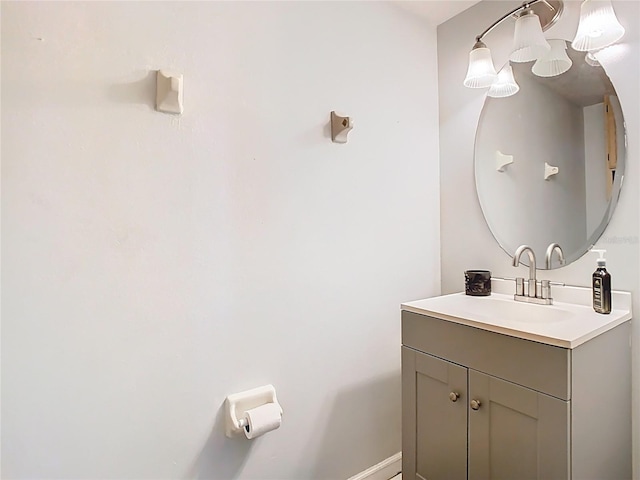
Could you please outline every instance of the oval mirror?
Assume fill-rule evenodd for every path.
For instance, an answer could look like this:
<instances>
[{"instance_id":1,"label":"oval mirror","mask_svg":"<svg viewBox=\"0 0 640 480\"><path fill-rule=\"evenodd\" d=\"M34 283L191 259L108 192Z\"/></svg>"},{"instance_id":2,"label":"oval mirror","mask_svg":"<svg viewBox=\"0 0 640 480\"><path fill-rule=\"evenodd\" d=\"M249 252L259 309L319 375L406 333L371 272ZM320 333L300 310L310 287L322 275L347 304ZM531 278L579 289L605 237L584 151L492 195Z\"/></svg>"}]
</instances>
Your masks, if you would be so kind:
<instances>
[{"instance_id":1,"label":"oval mirror","mask_svg":"<svg viewBox=\"0 0 640 480\"><path fill-rule=\"evenodd\" d=\"M604 231L614 211L622 184L626 155L626 138L622 111L614 87L602 67L593 58L586 62L585 52L573 51L569 42L565 42L572 64L569 70L557 76L541 77L532 73L532 63L511 63L515 79L520 88L516 95L500 98L486 97L477 130L475 148L475 174L477 191L482 210L492 234L503 249L512 256L519 245L530 244L536 255L538 269L555 268L560 266L556 255L550 267L545 266L545 253L550 243L558 243L563 249L566 265L578 259L594 244Z\"/></svg>"}]
</instances>

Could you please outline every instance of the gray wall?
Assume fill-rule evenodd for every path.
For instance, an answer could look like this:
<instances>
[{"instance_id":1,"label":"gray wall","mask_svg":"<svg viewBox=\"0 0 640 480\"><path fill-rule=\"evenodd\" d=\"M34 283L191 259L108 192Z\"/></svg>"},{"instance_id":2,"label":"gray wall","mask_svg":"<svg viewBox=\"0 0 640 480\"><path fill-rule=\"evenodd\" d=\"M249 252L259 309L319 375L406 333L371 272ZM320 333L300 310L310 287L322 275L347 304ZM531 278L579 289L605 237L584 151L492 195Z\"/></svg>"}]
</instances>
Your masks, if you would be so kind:
<instances>
[{"instance_id":1,"label":"gray wall","mask_svg":"<svg viewBox=\"0 0 640 480\"><path fill-rule=\"evenodd\" d=\"M493 238L480 209L474 185L473 154L475 132L484 100L485 91L466 89L462 84L467 68L468 53L474 42L474 37L510 8L518 6L520 2L483 1L438 27L438 57L441 178L441 259L443 293L461 291L464 287L463 270L470 268L486 268L500 276L527 276L525 267L514 269L507 254L503 252ZM606 231L597 246L607 249L608 267L612 275L614 288L633 292L635 311L640 311L639 271L640 261L638 236L639 232L640 129L639 46L640 2L613 1L613 6L627 33L620 44L601 53L600 58L617 91L624 113L628 131L628 161L620 202ZM539 274L540 277L588 287L596 262L596 254L587 254L570 266ZM492 51L495 65L502 65L507 59L512 42L513 22L507 21L488 35L485 41ZM562 21L546 32L547 37L571 39L577 28L580 1L567 1ZM633 411L635 452L640 451L640 402L640 369L633 372L634 407ZM634 343L640 345L640 322L633 320ZM634 461L636 475L640 474L640 457L637 453ZM634 350L634 365L640 365L640 348Z\"/></svg>"}]
</instances>

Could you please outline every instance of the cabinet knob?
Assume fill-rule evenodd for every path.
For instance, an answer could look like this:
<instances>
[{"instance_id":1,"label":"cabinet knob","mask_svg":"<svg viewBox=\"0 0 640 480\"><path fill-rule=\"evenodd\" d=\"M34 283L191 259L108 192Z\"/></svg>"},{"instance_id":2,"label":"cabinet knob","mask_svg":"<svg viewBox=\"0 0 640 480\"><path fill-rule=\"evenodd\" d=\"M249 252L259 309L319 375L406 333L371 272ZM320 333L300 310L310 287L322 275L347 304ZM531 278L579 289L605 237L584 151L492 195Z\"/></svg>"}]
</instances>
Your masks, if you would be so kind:
<instances>
[{"instance_id":1,"label":"cabinet knob","mask_svg":"<svg viewBox=\"0 0 640 480\"><path fill-rule=\"evenodd\" d=\"M471 399L470 405L473 410L479 410L480 406L481 406L481 402L478 400L473 399L472 401Z\"/></svg>"},{"instance_id":2,"label":"cabinet knob","mask_svg":"<svg viewBox=\"0 0 640 480\"><path fill-rule=\"evenodd\" d=\"M449 398L452 402L456 402L460 396L459 393L455 392L452 392L449 394Z\"/></svg>"}]
</instances>

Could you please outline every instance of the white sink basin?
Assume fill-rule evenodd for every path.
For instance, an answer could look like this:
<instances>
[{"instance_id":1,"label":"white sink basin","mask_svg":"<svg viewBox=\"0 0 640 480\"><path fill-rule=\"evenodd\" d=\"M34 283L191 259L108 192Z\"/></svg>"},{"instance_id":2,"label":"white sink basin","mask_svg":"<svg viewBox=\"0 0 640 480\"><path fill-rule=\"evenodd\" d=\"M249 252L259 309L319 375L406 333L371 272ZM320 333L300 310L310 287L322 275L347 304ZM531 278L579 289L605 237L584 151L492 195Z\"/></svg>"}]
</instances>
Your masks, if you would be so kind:
<instances>
[{"instance_id":1,"label":"white sink basin","mask_svg":"<svg viewBox=\"0 0 640 480\"><path fill-rule=\"evenodd\" d=\"M566 348L573 348L631 318L631 294L627 292L615 292L612 300L613 308L612 313L605 315L596 313L590 305L556 302L552 305L540 305L514 301L512 295L494 293L485 297L468 296L462 293L440 296L402 304L401 309L483 329ZM585 289L581 297L587 299L591 289ZM567 287L574 289L582 287Z\"/></svg>"},{"instance_id":2,"label":"white sink basin","mask_svg":"<svg viewBox=\"0 0 640 480\"><path fill-rule=\"evenodd\" d=\"M464 296L446 296L440 297L442 305L459 309L465 318L470 318L476 316L481 316L489 320L499 318L520 323L554 323L568 321L577 313L558 304L554 305L542 305L518 302L509 297L495 295L483 297Z\"/></svg>"}]
</instances>

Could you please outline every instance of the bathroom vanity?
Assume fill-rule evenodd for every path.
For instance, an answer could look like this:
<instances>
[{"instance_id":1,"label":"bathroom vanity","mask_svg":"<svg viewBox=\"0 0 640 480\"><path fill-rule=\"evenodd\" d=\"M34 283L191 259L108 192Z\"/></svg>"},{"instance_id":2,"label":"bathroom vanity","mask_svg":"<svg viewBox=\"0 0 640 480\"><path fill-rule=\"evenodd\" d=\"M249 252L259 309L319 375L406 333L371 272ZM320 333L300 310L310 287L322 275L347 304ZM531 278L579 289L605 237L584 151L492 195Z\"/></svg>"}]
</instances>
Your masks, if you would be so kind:
<instances>
[{"instance_id":1,"label":"bathroom vanity","mask_svg":"<svg viewBox=\"0 0 640 480\"><path fill-rule=\"evenodd\" d=\"M455 294L402 304L403 479L479 479L631 479L631 358L630 339L631 299L628 293L616 292L611 315L597 315L588 304L588 288L585 292L566 292L582 300L582 304L557 302L553 305L533 305L514 303L512 295L492 294L489 298Z\"/></svg>"}]
</instances>

